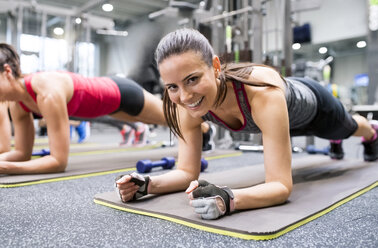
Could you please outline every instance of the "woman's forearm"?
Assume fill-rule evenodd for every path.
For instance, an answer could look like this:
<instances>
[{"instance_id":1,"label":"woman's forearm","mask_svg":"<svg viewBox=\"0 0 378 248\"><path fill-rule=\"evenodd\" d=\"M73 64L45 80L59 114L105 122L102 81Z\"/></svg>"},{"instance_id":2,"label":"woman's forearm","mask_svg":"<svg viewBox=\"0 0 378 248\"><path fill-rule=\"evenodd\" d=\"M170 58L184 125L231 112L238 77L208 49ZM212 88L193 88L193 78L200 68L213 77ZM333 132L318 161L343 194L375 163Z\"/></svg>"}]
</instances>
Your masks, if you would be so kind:
<instances>
[{"instance_id":1,"label":"woman's forearm","mask_svg":"<svg viewBox=\"0 0 378 248\"><path fill-rule=\"evenodd\" d=\"M30 159L30 155L28 155L23 152L16 150L13 150L0 154L0 161L15 161L13 162L20 161L25 161Z\"/></svg>"},{"instance_id":2,"label":"woman's forearm","mask_svg":"<svg viewBox=\"0 0 378 248\"><path fill-rule=\"evenodd\" d=\"M21 162L4 161L0 161L0 174L30 174L49 173L53 173L62 172L66 169L67 164L63 162L59 162L55 157L51 156L47 156L32 160Z\"/></svg>"},{"instance_id":3,"label":"woman's forearm","mask_svg":"<svg viewBox=\"0 0 378 248\"><path fill-rule=\"evenodd\" d=\"M288 198L291 192L291 189L280 182L271 182L253 186L248 188L240 189L233 190L234 196L234 200L235 208L240 210L245 209L250 209L266 207L281 204L285 202Z\"/></svg>"},{"instance_id":4,"label":"woman's forearm","mask_svg":"<svg viewBox=\"0 0 378 248\"><path fill-rule=\"evenodd\" d=\"M151 184L149 187L149 192L147 193L154 194L159 194L185 190L189 185L191 181L195 180L199 177L183 170L177 169L176 169L165 174L151 177Z\"/></svg>"}]
</instances>

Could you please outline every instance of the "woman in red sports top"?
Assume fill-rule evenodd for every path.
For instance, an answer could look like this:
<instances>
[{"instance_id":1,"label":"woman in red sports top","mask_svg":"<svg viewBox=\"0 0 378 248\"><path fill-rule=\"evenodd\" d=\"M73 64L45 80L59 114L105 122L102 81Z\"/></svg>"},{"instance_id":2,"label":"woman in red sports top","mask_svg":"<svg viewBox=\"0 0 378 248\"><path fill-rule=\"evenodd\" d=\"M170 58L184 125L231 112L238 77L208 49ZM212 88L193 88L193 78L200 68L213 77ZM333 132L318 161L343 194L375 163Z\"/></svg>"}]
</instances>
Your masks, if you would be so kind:
<instances>
[{"instance_id":1,"label":"woman in red sports top","mask_svg":"<svg viewBox=\"0 0 378 248\"><path fill-rule=\"evenodd\" d=\"M0 174L23 174L40 173L63 172L67 166L70 140L69 129L69 117L92 118L107 115L123 121L151 123L162 125L166 125L162 108L162 101L156 97L144 90L137 84L131 80L122 78L113 78L101 77L87 78L68 72L41 72L25 76L21 75L19 57L14 48L8 44L0 43L0 101L8 101L15 132L15 149L4 153L0 154ZM50 155L30 161L35 137L32 113L42 116L46 120L49 138ZM1 110L2 116L0 120L4 120L6 111ZM2 104L1 109L6 105Z\"/></svg>"}]
</instances>

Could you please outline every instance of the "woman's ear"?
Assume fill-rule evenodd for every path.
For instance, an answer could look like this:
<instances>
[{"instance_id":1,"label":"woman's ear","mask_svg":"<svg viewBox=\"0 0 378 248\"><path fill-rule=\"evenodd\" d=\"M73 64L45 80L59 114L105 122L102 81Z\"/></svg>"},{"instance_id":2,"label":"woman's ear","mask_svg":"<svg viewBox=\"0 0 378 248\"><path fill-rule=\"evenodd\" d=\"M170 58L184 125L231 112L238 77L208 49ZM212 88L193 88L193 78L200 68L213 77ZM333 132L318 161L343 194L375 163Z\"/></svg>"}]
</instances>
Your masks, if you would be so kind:
<instances>
[{"instance_id":1,"label":"woman's ear","mask_svg":"<svg viewBox=\"0 0 378 248\"><path fill-rule=\"evenodd\" d=\"M221 69L221 64L218 56L214 56L212 61L214 70L216 75L217 78L219 75L219 73Z\"/></svg>"},{"instance_id":2,"label":"woman's ear","mask_svg":"<svg viewBox=\"0 0 378 248\"><path fill-rule=\"evenodd\" d=\"M9 66L10 65L5 63L3 66L3 69L6 74L6 75L9 79L10 76L13 76L12 72L12 68Z\"/></svg>"}]
</instances>

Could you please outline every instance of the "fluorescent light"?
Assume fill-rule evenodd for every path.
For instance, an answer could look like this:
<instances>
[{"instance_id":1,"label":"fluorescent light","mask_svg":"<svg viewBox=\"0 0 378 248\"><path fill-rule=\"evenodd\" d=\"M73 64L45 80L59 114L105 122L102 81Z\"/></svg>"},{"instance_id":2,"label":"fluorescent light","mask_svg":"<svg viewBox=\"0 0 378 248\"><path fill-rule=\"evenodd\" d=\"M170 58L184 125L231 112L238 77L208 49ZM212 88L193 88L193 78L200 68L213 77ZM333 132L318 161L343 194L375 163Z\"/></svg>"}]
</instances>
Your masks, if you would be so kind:
<instances>
[{"instance_id":1,"label":"fluorescent light","mask_svg":"<svg viewBox=\"0 0 378 248\"><path fill-rule=\"evenodd\" d=\"M81 24L82 21L80 17L77 17L75 20L76 25L77 24Z\"/></svg>"},{"instance_id":2,"label":"fluorescent light","mask_svg":"<svg viewBox=\"0 0 378 248\"><path fill-rule=\"evenodd\" d=\"M64 34L64 32L63 28L59 27L55 27L53 31L55 33L53 34L59 35L59 36Z\"/></svg>"},{"instance_id":3,"label":"fluorescent light","mask_svg":"<svg viewBox=\"0 0 378 248\"><path fill-rule=\"evenodd\" d=\"M358 41L356 45L358 48L362 48L366 47L367 43L366 45L366 41L365 41L361 40L363 41Z\"/></svg>"},{"instance_id":4,"label":"fluorescent light","mask_svg":"<svg viewBox=\"0 0 378 248\"><path fill-rule=\"evenodd\" d=\"M320 47L318 51L320 54L324 54L327 53L328 49L325 47Z\"/></svg>"},{"instance_id":5,"label":"fluorescent light","mask_svg":"<svg viewBox=\"0 0 378 248\"><path fill-rule=\"evenodd\" d=\"M128 34L128 32L126 31L110 30L103 29L100 29L96 30L97 35L98 34L105 35L122 36L127 36Z\"/></svg>"},{"instance_id":6,"label":"fluorescent light","mask_svg":"<svg viewBox=\"0 0 378 248\"><path fill-rule=\"evenodd\" d=\"M109 3L106 3L102 5L102 7L103 11L107 12L111 12L113 9L113 5Z\"/></svg>"},{"instance_id":7,"label":"fluorescent light","mask_svg":"<svg viewBox=\"0 0 378 248\"><path fill-rule=\"evenodd\" d=\"M295 50L297 50L301 48L301 44L299 43L295 43L292 45L292 49Z\"/></svg>"}]
</instances>

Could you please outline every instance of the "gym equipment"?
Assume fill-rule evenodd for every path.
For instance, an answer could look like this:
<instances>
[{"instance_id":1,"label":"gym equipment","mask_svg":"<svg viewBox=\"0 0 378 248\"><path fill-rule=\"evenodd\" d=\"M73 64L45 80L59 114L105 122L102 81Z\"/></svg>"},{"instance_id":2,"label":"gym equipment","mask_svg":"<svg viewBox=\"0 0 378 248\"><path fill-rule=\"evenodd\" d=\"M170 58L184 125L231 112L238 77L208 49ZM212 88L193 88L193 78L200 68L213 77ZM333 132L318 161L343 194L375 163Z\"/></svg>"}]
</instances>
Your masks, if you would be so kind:
<instances>
[{"instance_id":1,"label":"gym equipment","mask_svg":"<svg viewBox=\"0 0 378 248\"><path fill-rule=\"evenodd\" d=\"M329 153L330 148L329 146L325 147L322 149L317 148L313 145L308 145L306 148L307 153L312 154L321 154L328 155Z\"/></svg>"},{"instance_id":2,"label":"gym equipment","mask_svg":"<svg viewBox=\"0 0 378 248\"><path fill-rule=\"evenodd\" d=\"M50 155L50 150L48 149L43 149L39 151L37 151L32 153L32 156L45 156Z\"/></svg>"},{"instance_id":3,"label":"gym equipment","mask_svg":"<svg viewBox=\"0 0 378 248\"><path fill-rule=\"evenodd\" d=\"M70 155L69 162L65 172L57 173L48 173L24 175L0 175L0 188L8 188L21 187L45 183L49 183L54 181L71 180L79 177L81 178L93 176L105 175L110 173L123 172L130 172L135 171L135 167L136 163L139 159L144 158L147 151L149 156L153 160L159 160L163 155L175 157L178 153L178 147L169 147L162 149L152 149L157 148L161 145L158 143L152 146L147 150L146 149L134 148L130 150L120 149L110 152L107 150L94 150L93 152L87 151L78 154ZM220 150L216 149L208 154L204 155L205 159L216 160L228 157L241 156L243 153L232 150Z\"/></svg>"},{"instance_id":4,"label":"gym equipment","mask_svg":"<svg viewBox=\"0 0 378 248\"><path fill-rule=\"evenodd\" d=\"M152 162L151 160L139 160L136 165L137 171L140 173L145 173L150 172L152 168L157 167L161 167L164 169L170 169L174 167L175 163L175 158L173 157L165 157L161 159L162 160Z\"/></svg>"},{"instance_id":5,"label":"gym equipment","mask_svg":"<svg viewBox=\"0 0 378 248\"><path fill-rule=\"evenodd\" d=\"M201 160L201 172L202 172L207 169L208 165L208 161L203 158Z\"/></svg>"},{"instance_id":6,"label":"gym equipment","mask_svg":"<svg viewBox=\"0 0 378 248\"><path fill-rule=\"evenodd\" d=\"M157 167L161 167L164 169L171 169L174 167L175 163L175 158L173 157L165 157L161 159L162 160L152 162L151 160L139 160L137 163L136 167L138 172L141 173L146 173L150 172L152 168ZM201 172L205 170L208 166L208 162L206 160L202 158L201 161Z\"/></svg>"},{"instance_id":7,"label":"gym equipment","mask_svg":"<svg viewBox=\"0 0 378 248\"><path fill-rule=\"evenodd\" d=\"M367 166L365 161L355 159L339 161L331 160L327 157L322 155L315 155L294 158L292 164L294 185L289 202L276 206L250 210L239 211L223 218L212 221L202 220L199 216L194 214L192 208L187 202L187 195L181 192L161 195L143 200L123 203L119 200L119 196L113 191L95 195L95 203L121 210L159 218L181 224L204 231L246 239L262 240L276 238L297 228L315 219L320 216L325 215L339 206L378 186L376 168L375 166ZM231 170L200 174L200 178L208 181L216 185L227 186L233 188L243 188L262 183L265 179L264 164L256 164L252 166L234 167Z\"/></svg>"}]
</instances>

